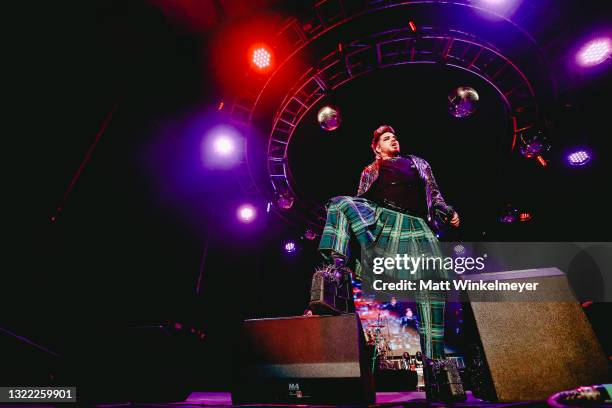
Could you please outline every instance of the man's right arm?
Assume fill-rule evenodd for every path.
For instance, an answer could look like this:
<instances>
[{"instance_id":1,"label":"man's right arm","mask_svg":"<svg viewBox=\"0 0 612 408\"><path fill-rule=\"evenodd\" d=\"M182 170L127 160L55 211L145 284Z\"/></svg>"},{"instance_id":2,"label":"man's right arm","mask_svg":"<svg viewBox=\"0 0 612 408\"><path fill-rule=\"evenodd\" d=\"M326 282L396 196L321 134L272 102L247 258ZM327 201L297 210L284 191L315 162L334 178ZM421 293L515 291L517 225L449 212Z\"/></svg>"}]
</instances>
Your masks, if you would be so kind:
<instances>
[{"instance_id":1,"label":"man's right arm","mask_svg":"<svg viewBox=\"0 0 612 408\"><path fill-rule=\"evenodd\" d=\"M370 183L370 177L371 175L370 166L367 166L362 172L361 174L360 181L358 189L357 196L361 196L362 195L368 190Z\"/></svg>"}]
</instances>

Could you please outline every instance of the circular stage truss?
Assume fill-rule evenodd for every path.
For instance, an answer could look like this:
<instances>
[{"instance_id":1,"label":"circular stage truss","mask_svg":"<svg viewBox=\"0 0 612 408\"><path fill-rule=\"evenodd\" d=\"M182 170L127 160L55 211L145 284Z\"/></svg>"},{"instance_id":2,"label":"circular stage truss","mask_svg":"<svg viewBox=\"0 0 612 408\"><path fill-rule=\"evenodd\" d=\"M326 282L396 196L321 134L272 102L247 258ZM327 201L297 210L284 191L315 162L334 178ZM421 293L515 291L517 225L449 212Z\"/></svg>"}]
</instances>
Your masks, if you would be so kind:
<instances>
[{"instance_id":1,"label":"circular stage truss","mask_svg":"<svg viewBox=\"0 0 612 408\"><path fill-rule=\"evenodd\" d=\"M280 103L275 106L271 127L265 130L268 136L265 160L269 184L264 188L256 183L248 157L242 170L241 185L250 193L259 192L274 202L275 197L290 196L296 200L291 210L276 209L286 220L320 228L324 220L324 210L321 203L315 203L297 194L287 158L287 151L293 134L306 114L332 91L359 77L381 69L407 64L440 64L456 69L467 71L483 80L495 89L506 108L509 120L509 144L514 149L518 135L530 128L540 126L543 121L538 101L553 91L551 85L541 81L539 94L520 65L493 43L463 29L449 26L421 26L416 30L406 24L402 27L384 29L361 37L334 43L335 47L304 68L302 72L286 89ZM325 0L316 3L311 16L300 21L294 18L285 21L277 35L280 50L285 50L285 55L275 56L279 62L275 70L268 76L250 74L246 77L244 92L234 100L231 110L232 120L248 128L252 125L253 117L265 95L272 88L271 84L300 52L322 40L324 36L349 24L358 24L361 18L393 9L427 5L442 7L477 8L469 2L415 1L379 1L353 2L338 0ZM530 35L509 20L502 20L519 34L538 57L539 50ZM546 63L542 60L537 65L546 71Z\"/></svg>"}]
</instances>

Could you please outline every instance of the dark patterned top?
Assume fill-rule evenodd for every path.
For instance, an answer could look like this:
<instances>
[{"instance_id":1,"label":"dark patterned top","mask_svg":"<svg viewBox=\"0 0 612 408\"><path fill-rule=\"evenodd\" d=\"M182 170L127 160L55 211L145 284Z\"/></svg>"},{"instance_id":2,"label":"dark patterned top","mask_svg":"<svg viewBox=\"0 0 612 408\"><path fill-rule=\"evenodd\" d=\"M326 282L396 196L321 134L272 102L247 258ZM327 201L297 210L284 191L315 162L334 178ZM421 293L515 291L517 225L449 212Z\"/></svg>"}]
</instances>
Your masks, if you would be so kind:
<instances>
[{"instance_id":1,"label":"dark patterned top","mask_svg":"<svg viewBox=\"0 0 612 408\"><path fill-rule=\"evenodd\" d=\"M446 204L433 175L431 168L425 160L417 156L411 155L406 157L411 158L417 169L421 179L425 184L426 200L428 212L427 220L433 223L440 222L442 218L441 215L447 216L453 212L453 208ZM357 196L363 196L372 186L379 176L379 169L381 160L376 160L365 168L362 172Z\"/></svg>"},{"instance_id":2,"label":"dark patterned top","mask_svg":"<svg viewBox=\"0 0 612 408\"><path fill-rule=\"evenodd\" d=\"M410 158L398 157L398 158L381 161L379 168L379 175L377 179L364 197L371 200L380 205L399 210L407 214L423 218L427 218L427 211L425 195L425 187L413 162Z\"/></svg>"}]
</instances>

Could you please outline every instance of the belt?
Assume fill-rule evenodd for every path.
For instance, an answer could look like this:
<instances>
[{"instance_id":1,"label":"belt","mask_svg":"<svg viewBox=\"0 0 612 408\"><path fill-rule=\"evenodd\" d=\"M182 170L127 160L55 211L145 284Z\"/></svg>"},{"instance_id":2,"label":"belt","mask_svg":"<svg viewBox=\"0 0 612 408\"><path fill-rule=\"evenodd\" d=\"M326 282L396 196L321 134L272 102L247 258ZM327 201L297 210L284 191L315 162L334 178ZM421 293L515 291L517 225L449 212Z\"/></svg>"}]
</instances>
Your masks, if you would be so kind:
<instances>
[{"instance_id":1,"label":"belt","mask_svg":"<svg viewBox=\"0 0 612 408\"><path fill-rule=\"evenodd\" d=\"M381 206L396 211L404 213L408 211L408 209L393 201L386 198L382 200Z\"/></svg>"}]
</instances>

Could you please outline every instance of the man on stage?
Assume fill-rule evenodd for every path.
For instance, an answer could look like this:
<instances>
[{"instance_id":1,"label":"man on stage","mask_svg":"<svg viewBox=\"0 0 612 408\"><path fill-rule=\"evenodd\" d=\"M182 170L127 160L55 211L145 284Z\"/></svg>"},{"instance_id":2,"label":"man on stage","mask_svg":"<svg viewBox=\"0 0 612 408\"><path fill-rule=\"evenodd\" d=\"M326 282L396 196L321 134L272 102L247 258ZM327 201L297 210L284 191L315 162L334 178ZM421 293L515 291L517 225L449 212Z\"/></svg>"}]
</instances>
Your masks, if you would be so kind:
<instances>
[{"instance_id":1,"label":"man on stage","mask_svg":"<svg viewBox=\"0 0 612 408\"><path fill-rule=\"evenodd\" d=\"M343 196L334 197L328 202L326 223L318 248L335 268L343 268L348 262L350 238L354 236L361 245L362 251L376 247L388 254L410 254L417 256L424 249L430 253L439 253L437 240L427 223L436 226L444 222L458 228L460 222L458 214L444 201L429 165L426 161L414 155L400 156L400 145L393 127L384 124L374 131L371 147L376 159L362 171L357 197ZM419 331L423 353L430 358L444 358L444 298L421 292L417 300L418 313L421 318ZM436 278L441 279L440 271L434 271L428 275L412 275L412 279ZM325 314L326 310L314 310L320 314ZM310 308L322 307L319 303Z\"/></svg>"}]
</instances>

